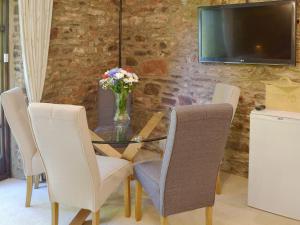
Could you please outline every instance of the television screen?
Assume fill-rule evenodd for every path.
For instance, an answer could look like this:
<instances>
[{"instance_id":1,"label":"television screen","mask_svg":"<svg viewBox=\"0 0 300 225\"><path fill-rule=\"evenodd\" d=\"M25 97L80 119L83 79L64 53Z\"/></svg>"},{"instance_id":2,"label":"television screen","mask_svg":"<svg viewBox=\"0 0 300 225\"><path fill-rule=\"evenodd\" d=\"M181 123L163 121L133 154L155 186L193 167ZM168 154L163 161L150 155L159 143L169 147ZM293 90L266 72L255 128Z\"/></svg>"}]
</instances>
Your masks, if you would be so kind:
<instances>
[{"instance_id":1,"label":"television screen","mask_svg":"<svg viewBox=\"0 0 300 225\"><path fill-rule=\"evenodd\" d=\"M296 10L295 1L284 0L280 1L257 3L217 6L199 7L199 40L200 62L246 63L257 64L261 63L266 64L295 64L295 46Z\"/></svg>"}]
</instances>

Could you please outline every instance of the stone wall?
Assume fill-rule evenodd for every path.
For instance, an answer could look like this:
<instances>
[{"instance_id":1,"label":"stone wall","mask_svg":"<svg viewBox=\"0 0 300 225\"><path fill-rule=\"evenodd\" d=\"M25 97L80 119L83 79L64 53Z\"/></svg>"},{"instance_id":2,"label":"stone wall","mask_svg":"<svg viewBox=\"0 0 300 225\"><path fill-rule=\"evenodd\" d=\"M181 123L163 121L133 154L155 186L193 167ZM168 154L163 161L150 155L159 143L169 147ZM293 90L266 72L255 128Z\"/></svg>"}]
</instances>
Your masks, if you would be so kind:
<instances>
[{"instance_id":1,"label":"stone wall","mask_svg":"<svg viewBox=\"0 0 300 225\"><path fill-rule=\"evenodd\" d=\"M87 1L69 0L54 0L53 17L47 74L43 97L43 102L76 104L85 106L88 114L89 125L93 128L96 124L97 118L96 104L98 88L98 81L101 73L110 68L118 65L118 1L108 0L91 0Z\"/></svg>"},{"instance_id":2,"label":"stone wall","mask_svg":"<svg viewBox=\"0 0 300 225\"><path fill-rule=\"evenodd\" d=\"M198 6L221 4L244 3L240 0L178 0L126 0L124 8L123 65L132 66L142 79L134 93L134 113L141 115L148 111L159 110L177 105L210 103L215 83L221 82L235 85L241 87L241 99L233 123L229 140L227 145L225 158L222 170L247 177L248 169L249 135L249 114L256 103L264 103L264 86L260 81L276 79L282 75L287 75L296 80L300 81L299 74L300 70L299 63L300 58L299 51L299 38L297 42L297 53L298 59L296 67L282 66L238 65L206 64L198 63L198 29L197 10ZM299 37L300 28L296 36Z\"/></svg>"},{"instance_id":3,"label":"stone wall","mask_svg":"<svg viewBox=\"0 0 300 225\"><path fill-rule=\"evenodd\" d=\"M10 86L13 87L18 87L25 88L25 86L23 72L22 55L20 39L19 15L18 6L18 0L12 0L14 1L10 1L10 6L9 4L10 11L9 16L10 20L9 23L10 39L9 43L10 57Z\"/></svg>"},{"instance_id":4,"label":"stone wall","mask_svg":"<svg viewBox=\"0 0 300 225\"><path fill-rule=\"evenodd\" d=\"M89 122L91 127L96 126L97 116L96 103L99 75L104 71L109 68L117 66L118 62L118 3L112 0L104 0L100 1L96 0L82 1L72 0L54 0L53 15L48 67L43 98L43 102L76 104L85 106L87 110ZM20 32L18 10L18 0L10 1L10 87L25 87L24 82L21 45L20 42ZM22 162L17 144L12 137L11 147L12 163L12 173L13 177L23 177Z\"/></svg>"},{"instance_id":5,"label":"stone wall","mask_svg":"<svg viewBox=\"0 0 300 225\"><path fill-rule=\"evenodd\" d=\"M67 0L54 0L53 16L47 75L45 83L43 98L44 102L84 105L87 110L89 123L91 127L96 126L97 117L96 102L97 96L99 75L109 68L118 66L118 5L117 1L111 0L91 0L87 1ZM25 87L24 82L21 45L20 42L20 32L18 10L18 0L12 0L10 6L10 87ZM12 175L19 178L23 177L22 161L19 153L18 146L12 136L11 146L12 162Z\"/></svg>"}]
</instances>

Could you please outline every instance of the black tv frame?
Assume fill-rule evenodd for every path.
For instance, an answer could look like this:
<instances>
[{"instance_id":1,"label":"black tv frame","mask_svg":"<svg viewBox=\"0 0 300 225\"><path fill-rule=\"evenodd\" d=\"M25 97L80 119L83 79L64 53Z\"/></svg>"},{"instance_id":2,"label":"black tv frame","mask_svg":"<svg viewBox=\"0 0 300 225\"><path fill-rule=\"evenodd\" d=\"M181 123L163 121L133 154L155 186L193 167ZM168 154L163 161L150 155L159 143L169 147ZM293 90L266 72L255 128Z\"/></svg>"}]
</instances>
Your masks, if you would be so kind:
<instances>
[{"instance_id":1,"label":"black tv frame","mask_svg":"<svg viewBox=\"0 0 300 225\"><path fill-rule=\"evenodd\" d=\"M202 6L198 7L198 28L199 26L198 39L199 43L198 45L199 63L212 63L235 64L253 64L276 65L289 65L296 66L296 36L297 26L296 28L297 20L297 5L296 0L280 0L276 1L260 2L254 3L232 4L221 5L207 6ZM292 51L290 60L263 59L252 59L248 60L244 59L228 58L208 58L210 57L204 58L202 56L202 40L201 42L202 34L202 26L201 28L202 20L202 15L201 13L202 9L226 8L242 8L260 6L277 5L286 4L287 2L292 3L293 7L292 28L292 38L291 47Z\"/></svg>"}]
</instances>

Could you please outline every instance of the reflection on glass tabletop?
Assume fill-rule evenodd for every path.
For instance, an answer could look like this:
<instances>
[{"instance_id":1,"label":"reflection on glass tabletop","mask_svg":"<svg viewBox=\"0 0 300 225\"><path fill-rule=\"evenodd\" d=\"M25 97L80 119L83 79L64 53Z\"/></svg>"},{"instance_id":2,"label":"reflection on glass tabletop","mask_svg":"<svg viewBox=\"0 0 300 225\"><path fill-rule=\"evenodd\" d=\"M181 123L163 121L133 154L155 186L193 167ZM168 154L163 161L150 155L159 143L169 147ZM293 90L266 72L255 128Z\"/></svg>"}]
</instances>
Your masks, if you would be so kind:
<instances>
[{"instance_id":1,"label":"reflection on glass tabletop","mask_svg":"<svg viewBox=\"0 0 300 225\"><path fill-rule=\"evenodd\" d=\"M101 125L95 129L95 133L103 140L93 140L92 142L95 144L108 144L113 145L116 147L121 147L133 143L141 143L152 142L161 140L166 139L167 133L166 125L162 122L163 118L170 112L165 111L163 112L145 113L141 114L137 113L133 116L131 114L131 119L127 123L123 124L112 122L108 124Z\"/></svg>"}]
</instances>

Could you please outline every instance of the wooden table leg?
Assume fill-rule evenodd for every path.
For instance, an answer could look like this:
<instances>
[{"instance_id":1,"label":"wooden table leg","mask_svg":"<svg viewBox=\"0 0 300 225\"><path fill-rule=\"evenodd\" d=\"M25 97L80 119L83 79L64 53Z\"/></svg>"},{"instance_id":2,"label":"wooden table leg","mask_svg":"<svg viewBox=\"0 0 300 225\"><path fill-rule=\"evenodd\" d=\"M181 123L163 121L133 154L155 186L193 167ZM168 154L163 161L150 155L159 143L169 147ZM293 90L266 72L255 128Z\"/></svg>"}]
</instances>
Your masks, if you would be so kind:
<instances>
[{"instance_id":1,"label":"wooden table leg","mask_svg":"<svg viewBox=\"0 0 300 225\"><path fill-rule=\"evenodd\" d=\"M81 209L73 219L70 224L71 225L81 225L85 224L85 222L87 218L91 213L91 211L85 209Z\"/></svg>"},{"instance_id":2,"label":"wooden table leg","mask_svg":"<svg viewBox=\"0 0 300 225\"><path fill-rule=\"evenodd\" d=\"M138 136L139 136L144 139L148 137L149 137L152 132L157 126L163 117L164 115L164 113L160 112L156 113L155 113L140 132ZM142 147L143 143L132 143L134 144L129 144L122 155L122 158L126 159L130 161L133 161L134 158L138 152L141 147Z\"/></svg>"},{"instance_id":3,"label":"wooden table leg","mask_svg":"<svg viewBox=\"0 0 300 225\"><path fill-rule=\"evenodd\" d=\"M122 156L116 149L112 147L108 144L93 144L93 145L98 152L103 153L108 156L117 158L121 158ZM91 138L94 141L102 141L104 140L100 137L94 132L90 130Z\"/></svg>"},{"instance_id":4,"label":"wooden table leg","mask_svg":"<svg viewBox=\"0 0 300 225\"><path fill-rule=\"evenodd\" d=\"M132 161L135 156L138 152L141 147L142 147L142 143L134 143L128 145L123 154L121 154L114 148L108 144L93 144L96 150L106 155L111 157L122 158ZM160 112L156 113L155 113L140 132L138 136L145 138L149 137L149 136L164 116L164 113ZM97 141L102 141L104 140L95 133L91 129L90 132L92 140Z\"/></svg>"},{"instance_id":5,"label":"wooden table leg","mask_svg":"<svg viewBox=\"0 0 300 225\"><path fill-rule=\"evenodd\" d=\"M115 149L108 144L94 144L94 147L99 151L110 157L123 158L128 159L126 160L132 161L139 149L142 145L142 143L134 143L136 144L131 144L127 147L122 155ZM155 128L158 124L162 118L164 114L160 112L159 113L155 113L138 135L142 137L143 138L147 138ZM89 210L81 209L74 218L71 222L70 225L87 225L92 224L92 221L86 221L86 219L90 214L91 212ZM90 130L90 132L92 140L97 141L102 141L104 140L100 137L94 132Z\"/></svg>"}]
</instances>

